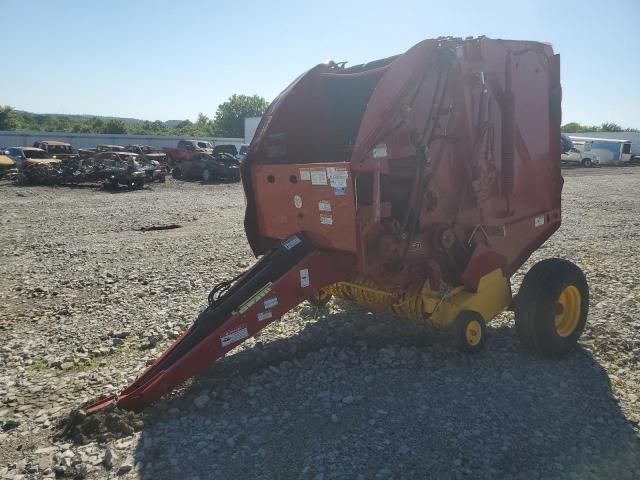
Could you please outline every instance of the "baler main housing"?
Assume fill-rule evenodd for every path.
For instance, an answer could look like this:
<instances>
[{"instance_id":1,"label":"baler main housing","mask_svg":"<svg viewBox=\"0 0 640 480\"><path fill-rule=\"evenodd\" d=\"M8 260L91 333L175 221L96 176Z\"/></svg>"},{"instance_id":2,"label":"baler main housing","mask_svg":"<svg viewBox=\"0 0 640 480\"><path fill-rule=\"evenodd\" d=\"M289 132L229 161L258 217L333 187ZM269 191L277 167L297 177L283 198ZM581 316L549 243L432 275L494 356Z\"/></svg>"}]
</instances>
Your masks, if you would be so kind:
<instances>
[{"instance_id":1,"label":"baler main housing","mask_svg":"<svg viewBox=\"0 0 640 480\"><path fill-rule=\"evenodd\" d=\"M244 226L251 246L259 261L238 279L218 285L210 296L210 305L174 345L122 393L93 404L87 410L92 413L114 402L125 409L140 409L208 365L304 300L324 302L334 295L356 301L369 309L390 311L415 321L452 329L461 348L472 353L481 349L485 340L485 323L514 302L519 338L533 351L555 354L564 352L576 344L588 312L588 291L583 273L570 262L556 259L540 262L525 278L516 302L512 301L509 278L560 225L562 179L560 169L561 96L559 58L548 44L506 40L441 38L421 42L402 55L351 67L331 62L316 66L299 77L272 102L262 120L241 168L247 203Z\"/></svg>"},{"instance_id":2,"label":"baler main housing","mask_svg":"<svg viewBox=\"0 0 640 480\"><path fill-rule=\"evenodd\" d=\"M560 172L560 104L559 59L548 44L482 39L472 40L441 39L423 41L403 55L349 68L331 63L319 65L298 78L271 104L261 123L243 167L243 179L248 205L244 224L252 247L257 256L296 232L305 232L317 247L351 255L352 274L348 281L325 290L373 306L386 305L401 315L428 321L445 291L477 292L482 278L498 270L506 281L559 226L562 179ZM495 273L490 283L499 299L484 298L494 306L486 308L485 321L510 303ZM439 319L440 325L452 319Z\"/></svg>"}]
</instances>

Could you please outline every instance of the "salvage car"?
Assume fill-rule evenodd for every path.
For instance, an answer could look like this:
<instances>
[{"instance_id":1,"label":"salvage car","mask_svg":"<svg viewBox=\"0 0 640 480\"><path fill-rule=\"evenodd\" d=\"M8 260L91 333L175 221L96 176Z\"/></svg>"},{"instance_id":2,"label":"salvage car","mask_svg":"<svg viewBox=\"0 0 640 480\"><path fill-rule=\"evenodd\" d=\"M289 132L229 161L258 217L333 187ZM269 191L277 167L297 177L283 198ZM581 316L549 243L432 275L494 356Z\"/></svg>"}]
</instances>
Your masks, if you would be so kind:
<instances>
[{"instance_id":1,"label":"salvage car","mask_svg":"<svg viewBox=\"0 0 640 480\"><path fill-rule=\"evenodd\" d=\"M236 146L232 144L223 144L219 145L216 145L213 150L213 154L215 155L219 153L226 153L232 155L232 156L237 158L238 152L238 150Z\"/></svg>"},{"instance_id":2,"label":"salvage car","mask_svg":"<svg viewBox=\"0 0 640 480\"><path fill-rule=\"evenodd\" d=\"M103 145L98 145L94 148L86 148L78 149L78 154L79 152L80 157L84 159L93 157L98 153L115 151L120 152L126 152L125 147L118 145L113 145L101 144Z\"/></svg>"},{"instance_id":3,"label":"salvage car","mask_svg":"<svg viewBox=\"0 0 640 480\"><path fill-rule=\"evenodd\" d=\"M236 156L237 159L241 161L244 160L245 157L248 151L249 145L250 144L242 144L240 147L238 154Z\"/></svg>"},{"instance_id":4,"label":"salvage car","mask_svg":"<svg viewBox=\"0 0 640 480\"><path fill-rule=\"evenodd\" d=\"M141 155L150 160L156 161L160 164L164 171L168 172L170 168L168 163L168 159L167 154L163 152L152 147L148 145L136 144L132 145L125 146L126 151L134 153Z\"/></svg>"},{"instance_id":5,"label":"salvage car","mask_svg":"<svg viewBox=\"0 0 640 480\"><path fill-rule=\"evenodd\" d=\"M59 175L59 167L62 160L53 158L42 149L25 147L14 147L7 150L9 155L16 163L16 165L19 170L18 183L55 183Z\"/></svg>"},{"instance_id":6,"label":"salvage car","mask_svg":"<svg viewBox=\"0 0 640 480\"><path fill-rule=\"evenodd\" d=\"M45 151L41 149L32 147L12 147L7 150L9 156L14 159L18 168L23 168L29 166L40 164L57 164L61 161L53 158Z\"/></svg>"},{"instance_id":7,"label":"salvage car","mask_svg":"<svg viewBox=\"0 0 640 480\"><path fill-rule=\"evenodd\" d=\"M80 157L84 159L93 157L96 153L96 149L95 147L93 148L80 148L77 150Z\"/></svg>"},{"instance_id":8,"label":"salvage car","mask_svg":"<svg viewBox=\"0 0 640 480\"><path fill-rule=\"evenodd\" d=\"M188 160L184 160L176 161L173 170L173 177L177 179L199 179L206 183L214 179L218 179L236 181L240 181L240 162L232 155L225 153L218 153L217 155L199 154L195 154Z\"/></svg>"},{"instance_id":9,"label":"salvage car","mask_svg":"<svg viewBox=\"0 0 640 480\"><path fill-rule=\"evenodd\" d=\"M166 154L168 159L169 165L173 168L177 162L185 161L191 161L194 156L198 156L200 154L212 154L214 147L212 143L204 140L179 140L176 148L170 147L163 147L162 152Z\"/></svg>"},{"instance_id":10,"label":"salvage car","mask_svg":"<svg viewBox=\"0 0 640 480\"><path fill-rule=\"evenodd\" d=\"M115 187L122 185L134 188L141 188L144 184L157 181L160 182L165 182L165 175L156 161L148 160L142 156L131 152L104 152L96 155L93 160L96 176L104 182L106 186Z\"/></svg>"},{"instance_id":11,"label":"salvage car","mask_svg":"<svg viewBox=\"0 0 640 480\"><path fill-rule=\"evenodd\" d=\"M109 152L124 152L126 151L125 147L118 145L112 145L105 144L101 145L97 145L95 151L96 153Z\"/></svg>"},{"instance_id":12,"label":"salvage car","mask_svg":"<svg viewBox=\"0 0 640 480\"><path fill-rule=\"evenodd\" d=\"M33 147L41 149L48 153L51 157L63 160L65 159L80 158L77 150L73 148L71 144L65 142L48 140L33 143Z\"/></svg>"},{"instance_id":13,"label":"salvage car","mask_svg":"<svg viewBox=\"0 0 640 480\"><path fill-rule=\"evenodd\" d=\"M1 149L0 151L0 178L13 174L17 172L16 161L7 155L3 154Z\"/></svg>"}]
</instances>

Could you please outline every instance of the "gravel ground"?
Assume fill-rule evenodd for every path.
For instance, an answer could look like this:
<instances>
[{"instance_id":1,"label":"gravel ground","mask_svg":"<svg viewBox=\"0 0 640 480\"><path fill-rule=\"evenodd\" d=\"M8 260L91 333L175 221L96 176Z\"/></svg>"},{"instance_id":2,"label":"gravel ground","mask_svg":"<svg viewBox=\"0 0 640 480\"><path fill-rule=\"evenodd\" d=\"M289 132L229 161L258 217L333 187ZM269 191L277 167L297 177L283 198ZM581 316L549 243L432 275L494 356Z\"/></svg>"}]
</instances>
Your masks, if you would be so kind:
<instances>
[{"instance_id":1,"label":"gravel ground","mask_svg":"<svg viewBox=\"0 0 640 480\"><path fill-rule=\"evenodd\" d=\"M490 324L488 350L474 357L459 354L438 334L385 315L367 313L346 302L332 301L325 310L302 304L200 376L129 422L112 421L111 436L90 436L82 446L57 436L57 423L85 401L125 386L179 334L205 305L207 293L216 281L238 274L253 262L242 228L243 196L240 184L205 185L172 181L139 191L111 193L95 188L16 187L0 182L0 244L4 246L0 266L0 479L65 477L171 479L487 478L640 479L640 218L640 167L565 171L563 226L514 278L515 285L534 262L550 256L569 257L585 270L591 289L590 318L579 349L559 361L535 358L523 351L515 336L512 313L505 313ZM172 230L142 231L149 226L181 225Z\"/></svg>"}]
</instances>

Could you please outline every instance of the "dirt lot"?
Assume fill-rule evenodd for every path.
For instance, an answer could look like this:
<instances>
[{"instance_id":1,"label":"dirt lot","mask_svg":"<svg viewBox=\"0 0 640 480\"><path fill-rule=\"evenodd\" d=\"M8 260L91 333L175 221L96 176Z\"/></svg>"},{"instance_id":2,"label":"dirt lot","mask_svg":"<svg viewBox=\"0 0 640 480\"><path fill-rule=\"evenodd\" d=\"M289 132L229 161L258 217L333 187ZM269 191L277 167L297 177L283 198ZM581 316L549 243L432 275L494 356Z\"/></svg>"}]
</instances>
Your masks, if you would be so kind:
<instances>
[{"instance_id":1,"label":"dirt lot","mask_svg":"<svg viewBox=\"0 0 640 480\"><path fill-rule=\"evenodd\" d=\"M450 349L442 337L385 315L371 314L334 300L325 311L303 304L203 374L129 423L117 423L111 430L122 438L87 438L84 446L54 437L57 422L85 401L126 385L182 331L205 305L210 286L247 268L253 261L242 227L243 196L240 184L205 185L172 181L139 191L111 193L94 188L17 187L0 182L0 427L0 478L108 477L158 479L413 478L640 479L640 167L566 170L563 228L539 250L515 279L516 285L533 262L553 255L572 259L586 271L591 290L590 319L579 350L560 360L536 359L523 351L515 336L512 313L504 313L491 325L488 350L470 358ZM172 230L142 231L146 226L179 224Z\"/></svg>"}]
</instances>

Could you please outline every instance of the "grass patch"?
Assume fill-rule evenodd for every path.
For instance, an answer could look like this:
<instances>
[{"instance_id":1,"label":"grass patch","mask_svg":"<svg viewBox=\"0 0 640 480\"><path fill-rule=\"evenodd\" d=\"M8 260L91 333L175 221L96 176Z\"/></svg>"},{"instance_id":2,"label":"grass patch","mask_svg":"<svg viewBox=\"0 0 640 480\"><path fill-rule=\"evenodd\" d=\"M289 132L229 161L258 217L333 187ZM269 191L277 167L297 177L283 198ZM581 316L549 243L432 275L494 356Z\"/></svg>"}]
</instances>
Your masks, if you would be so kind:
<instances>
[{"instance_id":1,"label":"grass patch","mask_svg":"<svg viewBox=\"0 0 640 480\"><path fill-rule=\"evenodd\" d=\"M44 370L49 368L48 364L42 360L38 360L33 363L27 366L26 366L25 370L30 373L32 373Z\"/></svg>"}]
</instances>

